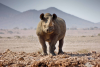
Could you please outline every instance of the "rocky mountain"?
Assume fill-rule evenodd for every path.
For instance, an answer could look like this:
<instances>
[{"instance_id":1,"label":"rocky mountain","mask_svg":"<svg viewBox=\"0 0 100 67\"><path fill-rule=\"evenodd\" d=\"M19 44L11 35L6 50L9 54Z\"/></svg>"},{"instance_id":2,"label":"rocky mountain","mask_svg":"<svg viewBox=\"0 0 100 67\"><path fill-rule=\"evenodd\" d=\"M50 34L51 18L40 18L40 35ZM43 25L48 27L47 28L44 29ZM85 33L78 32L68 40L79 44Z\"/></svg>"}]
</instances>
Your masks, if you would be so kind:
<instances>
[{"instance_id":1,"label":"rocky mountain","mask_svg":"<svg viewBox=\"0 0 100 67\"><path fill-rule=\"evenodd\" d=\"M72 15L64 12L56 8L52 7L50 7L50 8L42 10L40 10L41 13L45 13L48 12L52 14L55 13L58 15L56 16L63 18L66 22L66 24L68 28L73 27L81 28L92 27L97 26L95 23L82 19Z\"/></svg>"},{"instance_id":2,"label":"rocky mountain","mask_svg":"<svg viewBox=\"0 0 100 67\"><path fill-rule=\"evenodd\" d=\"M21 13L21 12L15 10L11 8L0 3L0 28L9 28L9 23L14 23L12 22L8 22L13 19L11 18L13 17Z\"/></svg>"},{"instance_id":3,"label":"rocky mountain","mask_svg":"<svg viewBox=\"0 0 100 67\"><path fill-rule=\"evenodd\" d=\"M0 4L0 30L1 28L6 29L7 27L7 29L16 27L23 28L30 28L31 27L36 28L37 24L39 23L40 19L39 17L41 13L49 13L53 14L54 13L58 15L56 16L63 18L65 21L68 29L69 28L73 27L82 28L97 27L100 27L100 24L95 23L82 19L72 15L64 12L54 7L46 8L48 9L38 10L39 11L32 9L34 10L28 10L24 12L19 12L13 9L2 4Z\"/></svg>"},{"instance_id":4,"label":"rocky mountain","mask_svg":"<svg viewBox=\"0 0 100 67\"><path fill-rule=\"evenodd\" d=\"M99 24L100 24L100 22L96 23Z\"/></svg>"},{"instance_id":5,"label":"rocky mountain","mask_svg":"<svg viewBox=\"0 0 100 67\"><path fill-rule=\"evenodd\" d=\"M0 3L0 17L8 17L6 18L11 17L12 17L20 13L20 12L13 9Z\"/></svg>"}]
</instances>

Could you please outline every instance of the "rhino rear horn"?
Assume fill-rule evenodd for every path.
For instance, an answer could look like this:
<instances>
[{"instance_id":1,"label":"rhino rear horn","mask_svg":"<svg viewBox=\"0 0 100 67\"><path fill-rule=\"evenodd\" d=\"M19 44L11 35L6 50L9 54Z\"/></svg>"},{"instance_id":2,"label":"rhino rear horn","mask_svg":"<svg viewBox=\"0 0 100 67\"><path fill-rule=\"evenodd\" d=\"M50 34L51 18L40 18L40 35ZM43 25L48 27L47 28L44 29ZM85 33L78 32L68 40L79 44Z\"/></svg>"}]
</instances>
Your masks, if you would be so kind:
<instances>
[{"instance_id":1,"label":"rhino rear horn","mask_svg":"<svg viewBox=\"0 0 100 67\"><path fill-rule=\"evenodd\" d=\"M40 19L43 20L44 20L44 14L43 12L40 16Z\"/></svg>"}]
</instances>

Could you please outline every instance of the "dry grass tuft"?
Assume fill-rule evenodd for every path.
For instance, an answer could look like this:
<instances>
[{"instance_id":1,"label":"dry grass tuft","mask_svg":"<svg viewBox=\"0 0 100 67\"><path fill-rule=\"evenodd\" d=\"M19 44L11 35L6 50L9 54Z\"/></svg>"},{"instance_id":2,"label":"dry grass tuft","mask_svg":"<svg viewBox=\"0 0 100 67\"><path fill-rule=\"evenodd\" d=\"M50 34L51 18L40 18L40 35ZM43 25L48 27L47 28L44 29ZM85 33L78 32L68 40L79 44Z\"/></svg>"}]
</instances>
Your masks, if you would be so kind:
<instances>
[{"instance_id":1,"label":"dry grass tuft","mask_svg":"<svg viewBox=\"0 0 100 67\"><path fill-rule=\"evenodd\" d=\"M97 35L100 36L100 33Z\"/></svg>"},{"instance_id":2,"label":"dry grass tuft","mask_svg":"<svg viewBox=\"0 0 100 67\"><path fill-rule=\"evenodd\" d=\"M90 37L95 37L93 35Z\"/></svg>"},{"instance_id":3,"label":"dry grass tuft","mask_svg":"<svg viewBox=\"0 0 100 67\"><path fill-rule=\"evenodd\" d=\"M83 36L81 37L85 37L87 36Z\"/></svg>"},{"instance_id":4,"label":"dry grass tuft","mask_svg":"<svg viewBox=\"0 0 100 67\"><path fill-rule=\"evenodd\" d=\"M19 36L13 36L16 38L22 38Z\"/></svg>"},{"instance_id":5,"label":"dry grass tuft","mask_svg":"<svg viewBox=\"0 0 100 67\"><path fill-rule=\"evenodd\" d=\"M9 39L11 39L11 37L6 37Z\"/></svg>"},{"instance_id":6,"label":"dry grass tuft","mask_svg":"<svg viewBox=\"0 0 100 67\"><path fill-rule=\"evenodd\" d=\"M36 53L41 54L43 53L43 51L41 47Z\"/></svg>"},{"instance_id":7,"label":"dry grass tuft","mask_svg":"<svg viewBox=\"0 0 100 67\"><path fill-rule=\"evenodd\" d=\"M0 38L2 38L1 35Z\"/></svg>"},{"instance_id":8,"label":"dry grass tuft","mask_svg":"<svg viewBox=\"0 0 100 67\"><path fill-rule=\"evenodd\" d=\"M89 50L87 49L83 49L76 52L80 53L89 53Z\"/></svg>"}]
</instances>

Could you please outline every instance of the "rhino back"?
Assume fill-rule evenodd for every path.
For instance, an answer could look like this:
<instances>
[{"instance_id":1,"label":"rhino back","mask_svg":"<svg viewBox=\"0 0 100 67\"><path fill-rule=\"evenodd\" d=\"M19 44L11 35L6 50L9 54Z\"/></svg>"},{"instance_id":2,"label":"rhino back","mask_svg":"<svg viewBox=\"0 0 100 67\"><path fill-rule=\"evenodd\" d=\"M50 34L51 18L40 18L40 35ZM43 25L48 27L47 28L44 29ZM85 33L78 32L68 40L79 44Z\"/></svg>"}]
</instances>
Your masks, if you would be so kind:
<instances>
[{"instance_id":1,"label":"rhino back","mask_svg":"<svg viewBox=\"0 0 100 67\"><path fill-rule=\"evenodd\" d=\"M66 31L66 25L65 21L61 18L57 17L56 22L56 26L58 27L57 31L58 29L59 35L58 40L62 39L65 35Z\"/></svg>"}]
</instances>

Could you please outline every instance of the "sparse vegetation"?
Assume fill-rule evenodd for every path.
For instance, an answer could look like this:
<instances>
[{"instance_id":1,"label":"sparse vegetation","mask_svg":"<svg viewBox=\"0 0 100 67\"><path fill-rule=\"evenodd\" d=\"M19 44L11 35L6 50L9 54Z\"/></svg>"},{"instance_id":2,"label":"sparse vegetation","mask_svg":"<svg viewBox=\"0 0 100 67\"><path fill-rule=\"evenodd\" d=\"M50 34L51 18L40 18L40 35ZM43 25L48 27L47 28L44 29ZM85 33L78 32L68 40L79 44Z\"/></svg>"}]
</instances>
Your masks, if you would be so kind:
<instances>
[{"instance_id":1,"label":"sparse vegetation","mask_svg":"<svg viewBox=\"0 0 100 67\"><path fill-rule=\"evenodd\" d=\"M36 30L36 28L33 29Z\"/></svg>"},{"instance_id":2,"label":"sparse vegetation","mask_svg":"<svg viewBox=\"0 0 100 67\"><path fill-rule=\"evenodd\" d=\"M81 37L85 37L87 36L83 36Z\"/></svg>"},{"instance_id":3,"label":"sparse vegetation","mask_svg":"<svg viewBox=\"0 0 100 67\"><path fill-rule=\"evenodd\" d=\"M18 27L14 27L16 28L12 28L15 29L20 29Z\"/></svg>"},{"instance_id":4,"label":"sparse vegetation","mask_svg":"<svg viewBox=\"0 0 100 67\"><path fill-rule=\"evenodd\" d=\"M71 27L73 28L68 28L71 30L77 30L77 27Z\"/></svg>"},{"instance_id":5,"label":"sparse vegetation","mask_svg":"<svg viewBox=\"0 0 100 67\"><path fill-rule=\"evenodd\" d=\"M2 38L1 35L0 38Z\"/></svg>"},{"instance_id":6,"label":"sparse vegetation","mask_svg":"<svg viewBox=\"0 0 100 67\"><path fill-rule=\"evenodd\" d=\"M16 38L22 38L19 36L13 36Z\"/></svg>"},{"instance_id":7,"label":"sparse vegetation","mask_svg":"<svg viewBox=\"0 0 100 67\"><path fill-rule=\"evenodd\" d=\"M5 34L2 32L0 32L0 34Z\"/></svg>"},{"instance_id":8,"label":"sparse vegetation","mask_svg":"<svg viewBox=\"0 0 100 67\"><path fill-rule=\"evenodd\" d=\"M13 32L12 31L8 31L8 33L12 34Z\"/></svg>"},{"instance_id":9,"label":"sparse vegetation","mask_svg":"<svg viewBox=\"0 0 100 67\"><path fill-rule=\"evenodd\" d=\"M25 30L27 30L27 28L22 29Z\"/></svg>"},{"instance_id":10,"label":"sparse vegetation","mask_svg":"<svg viewBox=\"0 0 100 67\"><path fill-rule=\"evenodd\" d=\"M97 35L100 36L100 33Z\"/></svg>"},{"instance_id":11,"label":"sparse vegetation","mask_svg":"<svg viewBox=\"0 0 100 67\"><path fill-rule=\"evenodd\" d=\"M88 49L83 49L76 52L80 53L88 53L89 52Z\"/></svg>"},{"instance_id":12,"label":"sparse vegetation","mask_svg":"<svg viewBox=\"0 0 100 67\"><path fill-rule=\"evenodd\" d=\"M93 35L90 37L95 37Z\"/></svg>"},{"instance_id":13,"label":"sparse vegetation","mask_svg":"<svg viewBox=\"0 0 100 67\"><path fill-rule=\"evenodd\" d=\"M11 37L6 37L9 39L11 39Z\"/></svg>"},{"instance_id":14,"label":"sparse vegetation","mask_svg":"<svg viewBox=\"0 0 100 67\"><path fill-rule=\"evenodd\" d=\"M21 33L17 32L15 33L19 34Z\"/></svg>"},{"instance_id":15,"label":"sparse vegetation","mask_svg":"<svg viewBox=\"0 0 100 67\"><path fill-rule=\"evenodd\" d=\"M77 60L74 59L75 61L74 60L73 62L74 55L76 59L80 59L80 60L76 62L78 63L76 64L82 63L86 58L86 61L83 62L87 62L88 59L89 64L90 63L95 62L97 65L97 62L99 63L100 53L98 53L100 50L100 30L88 30L90 31L86 30L87 31L83 30L79 31L81 30L76 31L78 30L72 30L72 31L70 30L68 31L66 37L65 35L64 47L63 49L65 54L61 55L57 55L58 51L59 48L58 47L56 51L55 49L56 56L46 55L48 56L43 56L42 54L43 50L42 52L42 47L40 47L40 43L38 43L38 39L33 33L35 32L30 32L35 30L22 30L18 29L20 30L0 30L0 32L3 32L3 34L0 34L0 44L1 46L0 51L4 51L6 52L4 53L0 53L2 59L0 59L1 60L0 62L2 63L0 67L7 67L5 66L11 67L9 66L14 67L22 67L23 64L23 67L25 67L26 64L26 67L30 67L30 65L38 64L37 65L37 67L39 63L41 67L42 64L50 63L51 64L55 64L56 62L65 65L63 64L68 64L70 62L70 63L69 65L74 64L76 63L73 63ZM7 36L7 33L8 31L12 31L13 32L12 34L8 34ZM57 42L56 46L60 45ZM26 32L24 34L26 35L21 35L24 33L22 32ZM71 57L72 59L71 63L70 60L70 59ZM11 49L6 51L5 50L7 49ZM93 51L97 51L95 52L93 54ZM72 66L66 66L68 67L72 67ZM50 50L48 49L47 49L48 51L47 52ZM16 33L19 32L19 34ZM73 33L76 32L78 33ZM32 34L27 34L30 33ZM90 66L85 66L88 67ZM49 46L48 44L47 46ZM97 61L95 60L99 60ZM35 67L34 65L33 67ZM57 67L59 67L58 65ZM77 67L79 66L75 66ZM81 67L80 65L79 67ZM74 34L76 35L73 35ZM10 51L11 50L13 51ZM28 53L25 53L26 52ZM22 61L19 61L20 60ZM82 59L82 62L81 61ZM91 60L93 61L90 61ZM16 63L17 62L19 63ZM73 67L76 67L74 66Z\"/></svg>"}]
</instances>

